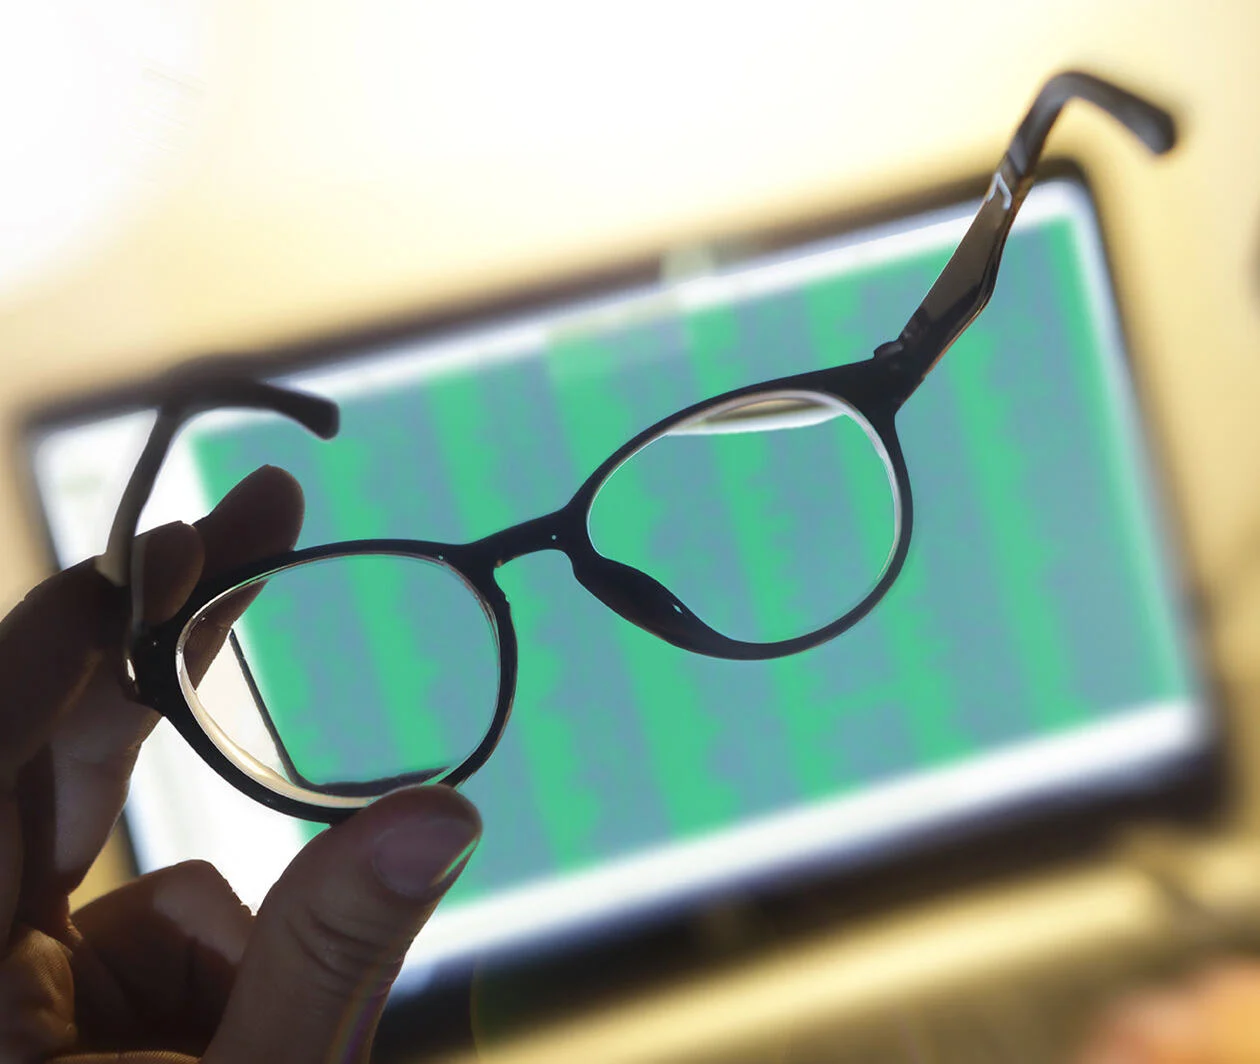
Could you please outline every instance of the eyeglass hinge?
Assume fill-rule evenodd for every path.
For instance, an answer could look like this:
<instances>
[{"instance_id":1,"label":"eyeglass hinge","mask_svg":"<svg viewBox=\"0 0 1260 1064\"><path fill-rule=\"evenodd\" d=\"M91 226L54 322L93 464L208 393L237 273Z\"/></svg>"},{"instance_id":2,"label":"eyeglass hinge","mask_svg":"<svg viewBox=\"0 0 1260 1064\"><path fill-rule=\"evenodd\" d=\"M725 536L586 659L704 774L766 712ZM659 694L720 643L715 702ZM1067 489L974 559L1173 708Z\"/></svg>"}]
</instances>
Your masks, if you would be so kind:
<instances>
[{"instance_id":1,"label":"eyeglass hinge","mask_svg":"<svg viewBox=\"0 0 1260 1064\"><path fill-rule=\"evenodd\" d=\"M902 337L882 344L875 349L873 358L883 361L886 365L889 371L898 376L908 376L913 369L911 361L905 354L905 347Z\"/></svg>"}]
</instances>

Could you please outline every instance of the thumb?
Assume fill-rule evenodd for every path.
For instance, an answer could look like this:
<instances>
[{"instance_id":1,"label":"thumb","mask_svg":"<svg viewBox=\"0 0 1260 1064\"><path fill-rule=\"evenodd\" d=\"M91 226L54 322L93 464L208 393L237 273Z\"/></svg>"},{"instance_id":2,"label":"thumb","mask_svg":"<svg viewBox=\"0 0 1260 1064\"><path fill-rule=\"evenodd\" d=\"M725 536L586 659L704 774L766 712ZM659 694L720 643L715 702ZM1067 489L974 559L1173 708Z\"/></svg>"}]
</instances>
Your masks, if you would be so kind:
<instances>
[{"instance_id":1,"label":"thumb","mask_svg":"<svg viewBox=\"0 0 1260 1064\"><path fill-rule=\"evenodd\" d=\"M221 1024L204 1058L205 1064L310 1064L327 1060L366 1061L381 1008L409 945L446 889L460 872L481 832L476 808L452 790L438 785L401 790L385 797L312 840L291 864L262 904Z\"/></svg>"}]
</instances>

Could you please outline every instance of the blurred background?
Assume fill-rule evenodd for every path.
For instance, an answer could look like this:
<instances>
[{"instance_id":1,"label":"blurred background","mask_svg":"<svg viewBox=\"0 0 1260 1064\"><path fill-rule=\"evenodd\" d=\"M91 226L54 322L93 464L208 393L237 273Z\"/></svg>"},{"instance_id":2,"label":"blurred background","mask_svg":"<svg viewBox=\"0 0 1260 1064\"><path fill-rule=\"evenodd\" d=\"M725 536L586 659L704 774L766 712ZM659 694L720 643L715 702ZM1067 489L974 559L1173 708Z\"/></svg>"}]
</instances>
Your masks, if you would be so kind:
<instances>
[{"instance_id":1,"label":"blurred background","mask_svg":"<svg viewBox=\"0 0 1260 1064\"><path fill-rule=\"evenodd\" d=\"M1095 199L1138 392L1173 521L1205 672L1225 721L1228 794L1211 819L1173 828L1147 817L1120 818L1101 847L1077 847L1073 833L1046 833L1044 861L994 871L979 859L952 877L924 870L878 882L850 906L825 884L763 906L709 905L636 943L549 971L553 991L525 993L521 974L489 968L434 998L472 1017L440 1052L507 1061L1035 1060L1067 1059L1099 1003L1141 982L1248 948L1260 921L1260 504L1260 418L1260 9L1251 3L1099 2L675 3L285 3L278 0L49 0L0 6L0 424L0 599L7 608L52 567L23 430L35 411L109 390L208 351L260 352L401 318L445 317L745 233L848 226L973 185L992 170L1025 108L1048 75L1069 66L1105 75L1171 109L1183 134L1176 153L1155 161L1095 110L1071 107L1056 128L1050 151L1083 167ZM382 1052L422 1060L421 1023L399 1008ZM131 858L120 840L84 887L85 899L131 873ZM594 964L602 985L572 989ZM415 1018L438 1005L408 1002Z\"/></svg>"}]
</instances>

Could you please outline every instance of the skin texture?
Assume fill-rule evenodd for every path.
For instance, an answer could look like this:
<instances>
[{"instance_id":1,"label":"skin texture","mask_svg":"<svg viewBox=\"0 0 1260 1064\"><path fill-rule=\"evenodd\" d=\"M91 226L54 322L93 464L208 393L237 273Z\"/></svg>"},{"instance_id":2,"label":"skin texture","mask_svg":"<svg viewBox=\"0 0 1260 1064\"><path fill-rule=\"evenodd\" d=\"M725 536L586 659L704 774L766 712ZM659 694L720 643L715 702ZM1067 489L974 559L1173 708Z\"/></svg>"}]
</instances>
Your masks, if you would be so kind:
<instances>
[{"instance_id":1,"label":"skin texture","mask_svg":"<svg viewBox=\"0 0 1260 1064\"><path fill-rule=\"evenodd\" d=\"M0 1048L0 1063L38 1061L165 1064L200 1059L215 1064L366 1061L377 1019L407 947L465 861L481 832L477 812L464 798L441 786L394 792L308 844L272 890L255 918L210 865L191 861L140 878L71 915L68 898L105 842L120 812L139 745L157 721L152 712L125 699L115 680L126 600L87 564L57 574L32 591L0 625ZM302 495L295 481L281 470L265 467L244 480L196 527L176 523L150 533L145 556L146 618L157 622L174 614L200 578L292 545L302 522Z\"/></svg>"},{"instance_id":2,"label":"skin texture","mask_svg":"<svg viewBox=\"0 0 1260 1064\"><path fill-rule=\"evenodd\" d=\"M1260 963L1242 959L1224 961L1181 982L1138 993L1114 1005L1102 1019L1077 1064L1255 1064L1260 1061Z\"/></svg>"}]
</instances>

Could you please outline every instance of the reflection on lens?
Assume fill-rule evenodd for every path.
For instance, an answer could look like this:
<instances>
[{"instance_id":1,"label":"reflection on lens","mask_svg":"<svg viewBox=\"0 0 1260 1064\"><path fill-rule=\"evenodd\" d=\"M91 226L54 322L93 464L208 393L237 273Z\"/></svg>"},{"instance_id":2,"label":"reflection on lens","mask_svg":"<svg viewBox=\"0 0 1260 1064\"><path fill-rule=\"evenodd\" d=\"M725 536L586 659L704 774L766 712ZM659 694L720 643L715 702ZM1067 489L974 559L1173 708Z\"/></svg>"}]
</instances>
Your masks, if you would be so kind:
<instances>
[{"instance_id":1,"label":"reflection on lens","mask_svg":"<svg viewBox=\"0 0 1260 1064\"><path fill-rule=\"evenodd\" d=\"M439 781L473 751L491 727L498 691L498 651L494 628L478 597L457 573L442 563L394 555L356 555L310 562L285 569L217 597L189 621L179 643L178 664L184 695L203 729L232 761L276 793L329 806L354 805L406 782Z\"/></svg>"},{"instance_id":2,"label":"reflection on lens","mask_svg":"<svg viewBox=\"0 0 1260 1064\"><path fill-rule=\"evenodd\" d=\"M618 467L599 489L589 514L593 545L606 556L641 569L666 586L699 617L724 636L751 642L773 642L812 633L845 615L868 596L888 567L899 532L898 498L887 455L876 433L858 412L828 395L794 393L765 393L713 407L669 429Z\"/></svg>"}]
</instances>

